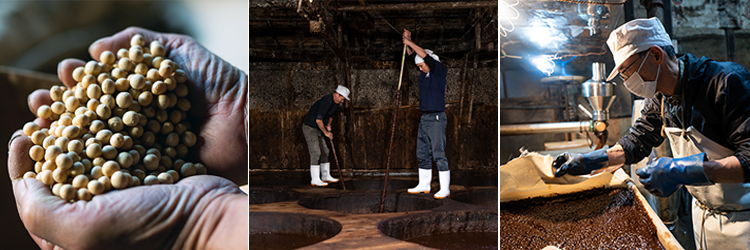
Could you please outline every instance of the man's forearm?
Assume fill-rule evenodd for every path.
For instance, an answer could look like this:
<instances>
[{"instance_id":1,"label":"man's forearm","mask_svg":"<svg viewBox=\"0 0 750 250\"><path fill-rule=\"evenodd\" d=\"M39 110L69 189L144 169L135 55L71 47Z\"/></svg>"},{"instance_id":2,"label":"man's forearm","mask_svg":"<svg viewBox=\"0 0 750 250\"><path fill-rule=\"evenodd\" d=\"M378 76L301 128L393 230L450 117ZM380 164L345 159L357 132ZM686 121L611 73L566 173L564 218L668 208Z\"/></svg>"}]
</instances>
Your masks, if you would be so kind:
<instances>
[{"instance_id":1,"label":"man's forearm","mask_svg":"<svg viewBox=\"0 0 750 250\"><path fill-rule=\"evenodd\" d=\"M423 58L425 58L427 55L426 51L422 48L411 41L406 42L410 49L414 50L415 53L417 53L417 55Z\"/></svg>"},{"instance_id":2,"label":"man's forearm","mask_svg":"<svg viewBox=\"0 0 750 250\"><path fill-rule=\"evenodd\" d=\"M625 163L625 154L623 149L621 145L617 144L615 146L607 150L608 162L608 166L613 166L620 165Z\"/></svg>"},{"instance_id":3,"label":"man's forearm","mask_svg":"<svg viewBox=\"0 0 750 250\"><path fill-rule=\"evenodd\" d=\"M317 124L319 129L322 131L327 131L327 130L323 124L323 121L321 120L316 120L316 124Z\"/></svg>"},{"instance_id":4,"label":"man's forearm","mask_svg":"<svg viewBox=\"0 0 750 250\"><path fill-rule=\"evenodd\" d=\"M708 161L703 163L704 171L708 179L713 182L718 183L744 183L744 175L739 159L735 156L730 156L728 157L713 161Z\"/></svg>"}]
</instances>

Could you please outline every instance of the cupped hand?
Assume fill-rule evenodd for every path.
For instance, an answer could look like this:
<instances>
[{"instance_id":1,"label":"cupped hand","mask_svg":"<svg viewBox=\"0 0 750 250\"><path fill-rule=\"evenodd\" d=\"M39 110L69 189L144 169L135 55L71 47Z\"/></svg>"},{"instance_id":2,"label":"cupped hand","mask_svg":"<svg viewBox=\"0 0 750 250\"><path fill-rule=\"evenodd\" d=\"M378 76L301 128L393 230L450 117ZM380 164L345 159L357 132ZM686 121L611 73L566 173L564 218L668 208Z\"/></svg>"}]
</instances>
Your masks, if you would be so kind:
<instances>
[{"instance_id":1,"label":"cupped hand","mask_svg":"<svg viewBox=\"0 0 750 250\"><path fill-rule=\"evenodd\" d=\"M52 194L49 187L34 178L21 178L26 171L33 171L34 162L27 154L33 144L28 137L20 136L13 139L9 153L8 168L20 217L33 238L42 249L159 249L227 247L225 239L213 238L207 236L234 237L236 241L234 246L240 249L246 247L241 239L246 237L246 218L233 218L229 215L241 216L246 215L247 196L240 193L236 185L230 181L221 177L205 175L188 177L173 185L137 186L122 190L115 190L96 196L90 201L65 202L62 198Z\"/></svg>"},{"instance_id":2,"label":"cupped hand","mask_svg":"<svg viewBox=\"0 0 750 250\"><path fill-rule=\"evenodd\" d=\"M248 106L248 79L245 73L206 49L192 38L184 35L160 33L137 27L130 27L112 36L97 40L88 48L92 58L98 59L101 53L108 50L114 53L121 48L129 48L131 38L136 34L141 34L145 39L147 45L154 40L159 40L166 48L166 57L175 62L179 68L185 71L188 77L186 84L189 90L188 98L192 104L188 114L188 120L192 125L192 131L199 131L197 144L190 148L187 161L195 161L205 164L209 173L227 178L239 185L247 184L248 139L247 130L249 123L247 119ZM85 65L84 61L77 59L65 59L58 66L58 77L69 88L75 86L76 82L72 76L73 69ZM48 90L37 90L29 96L29 106L34 114L40 105L52 103ZM42 127L48 127L51 121L37 118L36 122Z\"/></svg>"}]
</instances>

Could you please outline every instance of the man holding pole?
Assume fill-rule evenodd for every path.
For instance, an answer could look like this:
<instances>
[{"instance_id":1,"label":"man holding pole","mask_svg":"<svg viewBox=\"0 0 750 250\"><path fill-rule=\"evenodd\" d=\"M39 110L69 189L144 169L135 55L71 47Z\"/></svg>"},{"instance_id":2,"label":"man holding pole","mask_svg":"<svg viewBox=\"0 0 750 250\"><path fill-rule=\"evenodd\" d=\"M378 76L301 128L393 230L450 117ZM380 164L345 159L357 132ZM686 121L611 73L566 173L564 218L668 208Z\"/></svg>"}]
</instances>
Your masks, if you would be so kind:
<instances>
[{"instance_id":1,"label":"man holding pole","mask_svg":"<svg viewBox=\"0 0 750 250\"><path fill-rule=\"evenodd\" d=\"M450 174L448 163L445 153L445 146L446 142L445 129L447 125L447 117L445 113L445 92L447 77L447 68L440 62L438 57L430 50L425 50L411 41L411 34L408 30L404 30L403 37L403 43L408 46L407 51L410 57L414 54L415 63L421 72L418 79L420 94L420 100L419 107L422 113L418 131L417 146L417 157L419 161L419 182L417 186L408 190L409 193L429 193L431 188L432 170L432 161L435 160L439 173L440 189L433 197L437 199L442 199L449 196Z\"/></svg>"},{"instance_id":2,"label":"man holding pole","mask_svg":"<svg viewBox=\"0 0 750 250\"><path fill-rule=\"evenodd\" d=\"M310 171L312 179L311 186L328 186L327 182L338 182L338 179L333 178L330 174L330 163L328 159L329 150L326 144L324 136L332 140L331 124L333 119L332 115L339 110L339 104L343 103L344 99L350 100L348 96L350 94L350 90L344 86L338 85L336 91L323 97L314 103L303 119L303 131L307 144L311 162Z\"/></svg>"}]
</instances>

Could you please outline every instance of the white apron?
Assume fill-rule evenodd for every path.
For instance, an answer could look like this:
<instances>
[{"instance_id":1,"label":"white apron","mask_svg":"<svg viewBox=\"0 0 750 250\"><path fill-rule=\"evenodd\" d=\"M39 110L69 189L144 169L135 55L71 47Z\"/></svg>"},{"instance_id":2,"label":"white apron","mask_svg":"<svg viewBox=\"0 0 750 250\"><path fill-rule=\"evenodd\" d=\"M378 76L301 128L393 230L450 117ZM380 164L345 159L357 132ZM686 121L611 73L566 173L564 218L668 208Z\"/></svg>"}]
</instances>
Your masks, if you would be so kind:
<instances>
[{"instance_id":1,"label":"white apron","mask_svg":"<svg viewBox=\"0 0 750 250\"><path fill-rule=\"evenodd\" d=\"M686 185L687 189L693 197L692 207L693 229L697 249L750 249L750 183L718 184L703 186ZM679 128L672 127L664 128L670 143L674 158L679 158L705 152L710 162L733 155L733 151L707 138L691 126L685 131Z\"/></svg>"}]
</instances>

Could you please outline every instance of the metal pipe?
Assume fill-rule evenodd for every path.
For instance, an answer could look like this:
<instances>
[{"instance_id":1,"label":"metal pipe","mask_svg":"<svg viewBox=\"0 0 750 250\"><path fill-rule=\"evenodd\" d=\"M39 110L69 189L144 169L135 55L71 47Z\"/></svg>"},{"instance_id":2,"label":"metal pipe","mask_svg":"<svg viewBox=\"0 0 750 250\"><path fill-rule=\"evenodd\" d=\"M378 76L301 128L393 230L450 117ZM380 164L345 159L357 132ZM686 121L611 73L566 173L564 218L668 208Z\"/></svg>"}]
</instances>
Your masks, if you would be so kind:
<instances>
[{"instance_id":1,"label":"metal pipe","mask_svg":"<svg viewBox=\"0 0 750 250\"><path fill-rule=\"evenodd\" d=\"M634 5L632 0L628 0L630 1L625 1L624 7L625 17L625 22L631 21L631 20L635 19L634 9Z\"/></svg>"},{"instance_id":2,"label":"metal pipe","mask_svg":"<svg viewBox=\"0 0 750 250\"><path fill-rule=\"evenodd\" d=\"M674 37L673 33L672 12L672 6L671 0L669 1L665 1L663 4L663 8L664 22L663 22L665 29L670 37Z\"/></svg>"},{"instance_id":3,"label":"metal pipe","mask_svg":"<svg viewBox=\"0 0 750 250\"><path fill-rule=\"evenodd\" d=\"M500 126L500 135L524 135L533 134L556 133L589 132L593 131L593 123L592 119L587 121L562 122L554 123L523 124L503 125Z\"/></svg>"},{"instance_id":4,"label":"metal pipe","mask_svg":"<svg viewBox=\"0 0 750 250\"><path fill-rule=\"evenodd\" d=\"M578 108L586 115L590 118L593 119L593 115L581 104L578 104Z\"/></svg>"},{"instance_id":5,"label":"metal pipe","mask_svg":"<svg viewBox=\"0 0 750 250\"><path fill-rule=\"evenodd\" d=\"M391 10L396 11L427 10L456 9L462 9L483 8L492 7L497 8L499 3L498 1L483 1L479 2L448 2L426 3L415 3L393 4L381 4L361 6L354 5L350 6L343 6L333 9L334 11L345 12L351 12Z\"/></svg>"},{"instance_id":6,"label":"metal pipe","mask_svg":"<svg viewBox=\"0 0 750 250\"><path fill-rule=\"evenodd\" d=\"M647 16L648 18L655 17L659 18L659 19L662 23L664 26L664 19L663 0L642 0L640 1L641 5L645 7L647 11Z\"/></svg>"},{"instance_id":7,"label":"metal pipe","mask_svg":"<svg viewBox=\"0 0 750 250\"><path fill-rule=\"evenodd\" d=\"M735 44L735 36L734 29L730 28L725 28L726 48L727 53L727 57L729 61L736 61Z\"/></svg>"}]
</instances>

